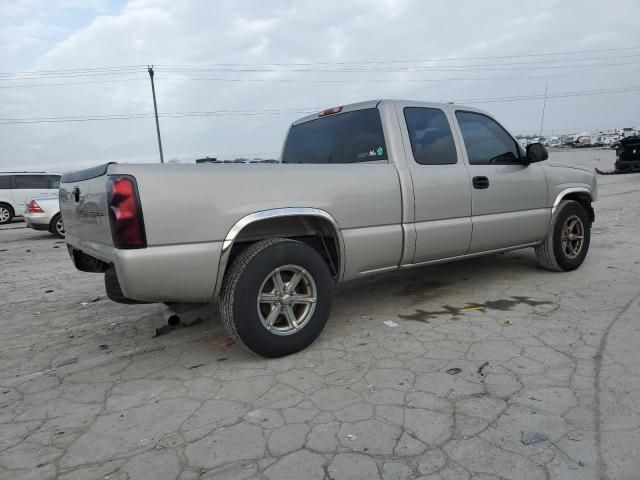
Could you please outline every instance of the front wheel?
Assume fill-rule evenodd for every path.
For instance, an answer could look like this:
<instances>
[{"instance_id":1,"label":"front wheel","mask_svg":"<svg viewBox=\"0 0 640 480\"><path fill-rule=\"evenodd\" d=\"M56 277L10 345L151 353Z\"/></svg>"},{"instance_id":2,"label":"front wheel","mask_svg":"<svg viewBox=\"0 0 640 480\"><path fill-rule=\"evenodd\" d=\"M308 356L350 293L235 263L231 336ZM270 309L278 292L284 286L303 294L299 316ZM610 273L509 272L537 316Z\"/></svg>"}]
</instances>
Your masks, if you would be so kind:
<instances>
[{"instance_id":1,"label":"front wheel","mask_svg":"<svg viewBox=\"0 0 640 480\"><path fill-rule=\"evenodd\" d=\"M546 269L556 271L568 271L576 269L582 264L589 248L590 240L591 221L585 208L578 201L566 200L560 203L552 219L550 228L542 243L535 248L536 255L541 266Z\"/></svg>"},{"instance_id":2,"label":"front wheel","mask_svg":"<svg viewBox=\"0 0 640 480\"><path fill-rule=\"evenodd\" d=\"M267 239L251 245L236 258L225 276L220 303L221 316L228 334L240 345L257 354L271 358L285 356L299 351L310 345L319 335L327 322L332 306L332 279L326 263L316 250L303 242L287 239Z\"/></svg>"}]
</instances>

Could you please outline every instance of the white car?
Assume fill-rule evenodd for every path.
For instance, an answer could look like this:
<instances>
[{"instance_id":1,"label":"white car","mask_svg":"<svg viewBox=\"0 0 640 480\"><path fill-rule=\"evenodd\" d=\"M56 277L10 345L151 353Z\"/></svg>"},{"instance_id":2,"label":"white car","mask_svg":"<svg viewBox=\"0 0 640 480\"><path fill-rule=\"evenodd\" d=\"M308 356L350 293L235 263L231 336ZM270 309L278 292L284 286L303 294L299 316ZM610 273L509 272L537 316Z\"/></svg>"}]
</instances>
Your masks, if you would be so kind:
<instances>
[{"instance_id":1,"label":"white car","mask_svg":"<svg viewBox=\"0 0 640 480\"><path fill-rule=\"evenodd\" d=\"M61 238L65 238L65 231L60 212L59 199L59 194L37 197L28 201L26 211L24 215L24 219L28 227L37 230L47 231Z\"/></svg>"},{"instance_id":2,"label":"white car","mask_svg":"<svg viewBox=\"0 0 640 480\"><path fill-rule=\"evenodd\" d=\"M60 182L60 174L41 172L0 172L0 224L10 223L14 217L23 216L26 210L27 200L36 197L46 195L57 195Z\"/></svg>"}]
</instances>

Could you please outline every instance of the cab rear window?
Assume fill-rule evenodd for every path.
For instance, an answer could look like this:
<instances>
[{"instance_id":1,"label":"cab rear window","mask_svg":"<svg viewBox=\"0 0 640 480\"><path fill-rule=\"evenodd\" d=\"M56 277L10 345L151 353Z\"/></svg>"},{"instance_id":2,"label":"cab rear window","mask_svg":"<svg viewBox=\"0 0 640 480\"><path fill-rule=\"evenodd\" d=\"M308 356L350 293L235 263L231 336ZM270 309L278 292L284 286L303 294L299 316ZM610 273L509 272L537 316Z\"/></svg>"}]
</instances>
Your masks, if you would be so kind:
<instances>
[{"instance_id":1,"label":"cab rear window","mask_svg":"<svg viewBox=\"0 0 640 480\"><path fill-rule=\"evenodd\" d=\"M388 160L387 153L379 111L375 108L370 108L323 117L293 126L290 131L285 144L282 160L283 163L334 164L342 164L384 160Z\"/></svg>"}]
</instances>

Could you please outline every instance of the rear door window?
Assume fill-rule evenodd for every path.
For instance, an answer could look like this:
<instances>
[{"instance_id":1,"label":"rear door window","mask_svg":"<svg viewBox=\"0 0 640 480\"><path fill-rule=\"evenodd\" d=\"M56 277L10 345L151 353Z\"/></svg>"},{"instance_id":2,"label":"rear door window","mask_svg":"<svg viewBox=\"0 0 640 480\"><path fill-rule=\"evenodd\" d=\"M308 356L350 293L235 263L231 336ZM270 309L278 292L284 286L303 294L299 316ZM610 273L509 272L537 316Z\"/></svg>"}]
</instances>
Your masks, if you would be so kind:
<instances>
[{"instance_id":1,"label":"rear door window","mask_svg":"<svg viewBox=\"0 0 640 480\"><path fill-rule=\"evenodd\" d=\"M485 115L473 112L457 111L456 116L461 130L470 164L506 164L519 162L520 153L517 142L495 121Z\"/></svg>"},{"instance_id":2,"label":"rear door window","mask_svg":"<svg viewBox=\"0 0 640 480\"><path fill-rule=\"evenodd\" d=\"M5 176L0 176L0 190L6 190L11 189L11 176L7 175L3 175Z\"/></svg>"},{"instance_id":3,"label":"rear door window","mask_svg":"<svg viewBox=\"0 0 640 480\"><path fill-rule=\"evenodd\" d=\"M408 107L404 109L404 114L414 158L417 163L425 165L440 165L457 163L457 154L455 144L449 123L443 111L439 109L416 107Z\"/></svg>"},{"instance_id":4,"label":"rear door window","mask_svg":"<svg viewBox=\"0 0 640 480\"><path fill-rule=\"evenodd\" d=\"M282 163L337 164L355 163L384 160L388 159L381 121L378 109L370 108L323 117L293 126L290 130L283 152Z\"/></svg>"},{"instance_id":5,"label":"rear door window","mask_svg":"<svg viewBox=\"0 0 640 480\"><path fill-rule=\"evenodd\" d=\"M44 175L14 175L15 189L42 189L46 190L49 189L49 183L48 176Z\"/></svg>"}]
</instances>

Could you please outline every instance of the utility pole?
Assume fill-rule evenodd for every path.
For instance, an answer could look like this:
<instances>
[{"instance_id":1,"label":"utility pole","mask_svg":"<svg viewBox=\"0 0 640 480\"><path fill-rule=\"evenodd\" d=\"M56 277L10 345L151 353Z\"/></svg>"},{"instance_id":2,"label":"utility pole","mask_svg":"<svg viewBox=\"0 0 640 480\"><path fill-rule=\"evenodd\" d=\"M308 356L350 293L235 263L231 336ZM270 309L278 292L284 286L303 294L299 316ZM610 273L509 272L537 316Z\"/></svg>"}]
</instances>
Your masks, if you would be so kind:
<instances>
[{"instance_id":1,"label":"utility pole","mask_svg":"<svg viewBox=\"0 0 640 480\"><path fill-rule=\"evenodd\" d=\"M148 66L148 72L150 77L152 90L155 118L157 134L158 143L160 158L161 163L164 163L163 154L160 131L156 98L154 82L154 73L153 66Z\"/></svg>"},{"instance_id":2,"label":"utility pole","mask_svg":"<svg viewBox=\"0 0 640 480\"><path fill-rule=\"evenodd\" d=\"M540 137L542 137L542 133L544 118L546 106L547 97L548 93L548 84L546 84L545 87L545 92L543 105L541 121L539 136Z\"/></svg>"}]
</instances>

